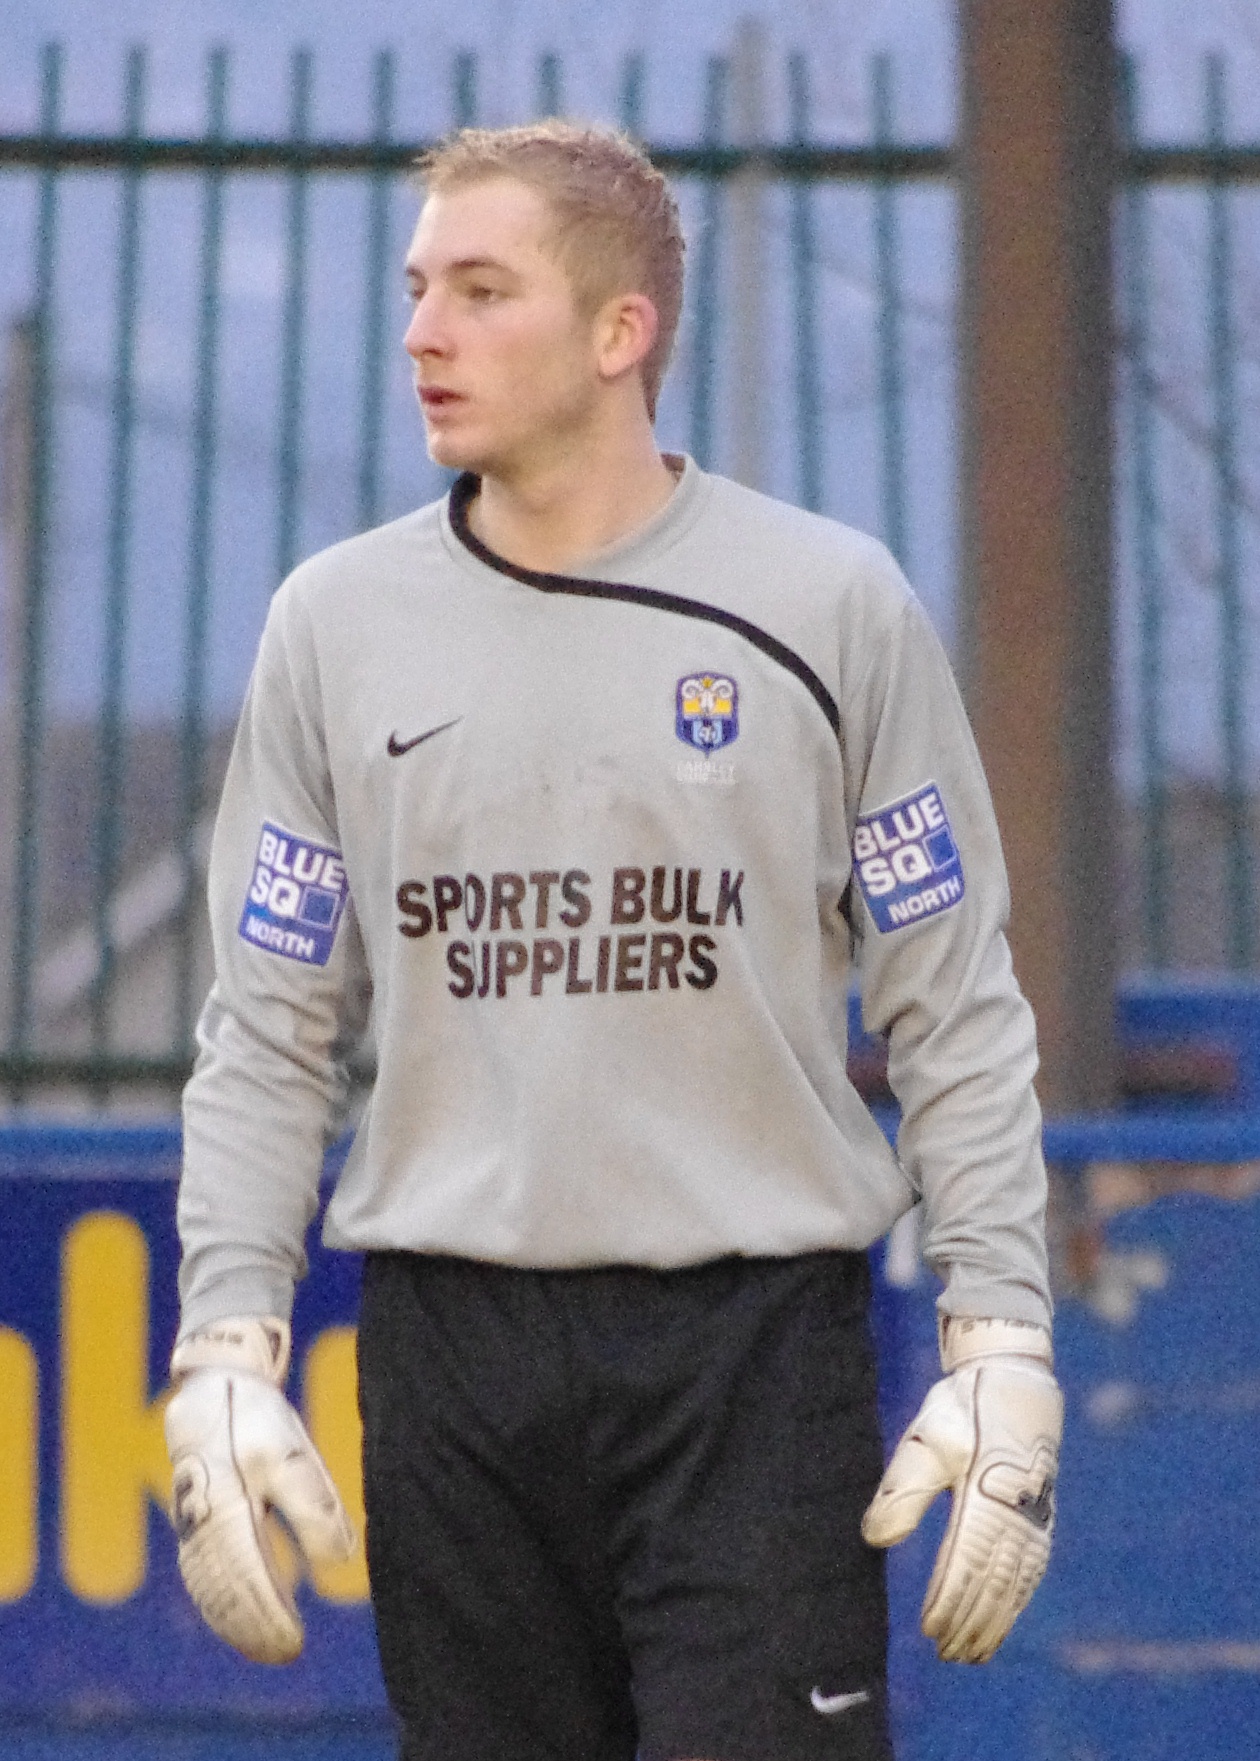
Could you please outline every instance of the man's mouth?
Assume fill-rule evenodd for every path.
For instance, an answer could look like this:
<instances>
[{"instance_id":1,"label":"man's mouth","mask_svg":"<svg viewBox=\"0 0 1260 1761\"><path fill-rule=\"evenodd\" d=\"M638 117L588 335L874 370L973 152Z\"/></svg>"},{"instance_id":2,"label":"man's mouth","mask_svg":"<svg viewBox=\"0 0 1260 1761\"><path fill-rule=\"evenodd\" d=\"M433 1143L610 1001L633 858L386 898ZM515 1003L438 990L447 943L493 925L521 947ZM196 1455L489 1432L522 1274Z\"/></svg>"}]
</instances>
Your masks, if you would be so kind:
<instances>
[{"instance_id":1,"label":"man's mouth","mask_svg":"<svg viewBox=\"0 0 1260 1761\"><path fill-rule=\"evenodd\" d=\"M417 391L423 408L427 411L439 411L450 408L462 399L462 395L445 388L432 386L420 386Z\"/></svg>"}]
</instances>

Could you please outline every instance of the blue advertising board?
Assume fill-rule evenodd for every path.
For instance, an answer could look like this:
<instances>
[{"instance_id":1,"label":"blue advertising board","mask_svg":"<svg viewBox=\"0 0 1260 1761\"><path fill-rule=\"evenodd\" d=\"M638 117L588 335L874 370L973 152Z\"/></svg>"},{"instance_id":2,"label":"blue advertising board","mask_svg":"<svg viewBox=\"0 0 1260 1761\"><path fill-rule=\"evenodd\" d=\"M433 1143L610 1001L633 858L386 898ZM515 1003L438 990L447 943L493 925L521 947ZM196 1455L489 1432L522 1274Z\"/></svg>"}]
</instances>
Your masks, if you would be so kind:
<instances>
[{"instance_id":1,"label":"blue advertising board","mask_svg":"<svg viewBox=\"0 0 1260 1761\"><path fill-rule=\"evenodd\" d=\"M362 1556L299 1584L308 1639L300 1661L281 1671L247 1663L207 1631L182 1589L168 1517L169 1474L161 1432L165 1370L175 1332L177 1250L174 1207L179 1134L167 1127L134 1131L0 1133L0 1714L55 1711L79 1717L209 1709L319 1712L384 1706ZM352 1342L359 1268L355 1257L325 1251L314 1235L310 1245L312 1267L295 1308L293 1394L334 1473L351 1512L362 1525Z\"/></svg>"},{"instance_id":2,"label":"blue advertising board","mask_svg":"<svg viewBox=\"0 0 1260 1761\"><path fill-rule=\"evenodd\" d=\"M175 1128L39 1130L0 1127L0 1753L75 1757L74 1732L122 1730L118 1755L201 1754L228 1761L225 1730L266 1732L276 1756L315 1755L281 1741L286 1717L324 1735L339 1757L384 1754L389 1740L361 1553L298 1586L308 1639L300 1660L283 1670L247 1664L205 1628L184 1593L176 1568L161 1420L165 1368L176 1325L175 1177L179 1146ZM1056 1344L1069 1413L1054 1558L1047 1580L996 1660L980 1672L940 1664L918 1630L918 1609L945 1517L944 1499L890 1559L892 1711L903 1761L1052 1761L1068 1753L1193 1754L1197 1761L1244 1761L1238 1733L1260 1729L1260 1518L1253 1490L1260 1426L1255 1365L1260 1359L1260 1193L1244 1181L1237 1201L1177 1192L1111 1219L1107 1250L1160 1262L1162 1276L1123 1323L1070 1299L1060 1306ZM361 1525L354 1359L358 1260L323 1250L313 1230L310 1274L298 1293L292 1394ZM1258 1155L1260 1113L1197 1120L1176 1115L1057 1123L1046 1137L1062 1158L1142 1154L1157 1127L1165 1158ZM885 1434L895 1438L936 1373L932 1280L923 1274L908 1289L875 1280ZM48 1748L11 1747L22 1720L44 1721ZM199 1718L216 1736L204 1751L181 1745Z\"/></svg>"}]
</instances>

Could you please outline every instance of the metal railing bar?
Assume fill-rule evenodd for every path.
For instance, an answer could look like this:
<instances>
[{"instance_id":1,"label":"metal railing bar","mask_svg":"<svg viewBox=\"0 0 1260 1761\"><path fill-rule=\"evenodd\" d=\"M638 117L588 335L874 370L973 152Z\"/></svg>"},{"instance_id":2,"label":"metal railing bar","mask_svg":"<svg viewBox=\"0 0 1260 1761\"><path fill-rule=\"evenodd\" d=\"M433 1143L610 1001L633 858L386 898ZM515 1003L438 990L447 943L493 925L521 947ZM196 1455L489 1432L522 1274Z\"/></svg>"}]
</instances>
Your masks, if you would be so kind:
<instances>
[{"instance_id":1,"label":"metal railing bar","mask_svg":"<svg viewBox=\"0 0 1260 1761\"><path fill-rule=\"evenodd\" d=\"M226 161L237 172L406 170L436 142L421 137L389 143L331 138L302 140L249 136L209 144L204 137L154 136L132 142L124 135L22 133L0 133L0 165L85 171L116 170L128 162L153 170L202 170L210 160ZM944 179L957 170L955 149L942 143L861 143L839 144L778 142L750 145L702 143L647 143L647 151L662 171L729 178L753 163L771 176L813 179ZM1149 182L1260 182L1260 142L1207 144L1131 144L1118 155L1119 179ZM456 127L469 125L457 112ZM470 54L455 58L472 62Z\"/></svg>"},{"instance_id":2,"label":"metal railing bar","mask_svg":"<svg viewBox=\"0 0 1260 1761\"><path fill-rule=\"evenodd\" d=\"M722 277L724 342L723 371L728 396L727 449L724 468L735 481L764 492L769 484L770 397L759 395L765 377L767 338L771 331L767 240L768 182L758 168L750 167L721 192L724 261ZM764 22L748 12L737 21L730 59L730 100L727 126L734 141L743 142L760 139L765 131L767 46Z\"/></svg>"},{"instance_id":3,"label":"metal railing bar","mask_svg":"<svg viewBox=\"0 0 1260 1761\"><path fill-rule=\"evenodd\" d=\"M1136 568L1139 608L1138 708L1145 834L1142 840L1144 937L1148 964L1159 969L1171 962L1170 923L1167 765L1160 712L1164 682L1164 585L1159 559L1153 412L1149 371L1150 323L1149 191L1145 185L1134 184L1125 189L1120 220L1121 266L1127 315ZM1121 127L1130 141L1135 133L1138 102L1136 68L1126 58L1121 81Z\"/></svg>"},{"instance_id":4,"label":"metal railing bar","mask_svg":"<svg viewBox=\"0 0 1260 1761\"><path fill-rule=\"evenodd\" d=\"M200 171L210 163L224 163L233 173L405 171L412 168L417 157L437 143L428 139L394 142L275 139L249 136L212 144L203 137L153 137L130 143L124 136L82 135L0 134L0 166L86 171L114 170L131 163L147 170ZM946 179L956 170L953 149L937 144L843 145L776 143L740 146L705 142L700 144L645 144L650 157L666 173L728 178L752 167L773 178L865 180L876 177ZM1260 179L1260 148L1226 148L1225 176ZM1192 178L1209 174L1202 168L1171 173Z\"/></svg>"},{"instance_id":5,"label":"metal railing bar","mask_svg":"<svg viewBox=\"0 0 1260 1761\"><path fill-rule=\"evenodd\" d=\"M183 882L176 955L175 996L176 1043L184 1056L191 1056L196 999L196 912L202 881L196 833L202 806L207 729L206 704L208 634L212 572L214 496L218 445L218 375L224 200L224 175L219 165L205 171L198 283L199 287L192 442L191 506L188 557L182 716L180 734L180 813L178 843ZM207 69L207 138L221 139L226 130L228 65L227 50L218 47L210 52Z\"/></svg>"},{"instance_id":6,"label":"metal railing bar","mask_svg":"<svg viewBox=\"0 0 1260 1761\"><path fill-rule=\"evenodd\" d=\"M554 51L545 51L538 57L537 70L536 114L540 117L562 116L564 107L560 58Z\"/></svg>"},{"instance_id":7,"label":"metal railing bar","mask_svg":"<svg viewBox=\"0 0 1260 1761\"><path fill-rule=\"evenodd\" d=\"M41 809L41 749L44 724L49 542L52 515L53 379L51 360L53 345L58 184L55 169L45 167L39 186L35 244L35 291L31 327L30 503L27 524L21 650L20 748L18 757L12 988L9 1042L19 1057L26 1054L32 1027L33 968L38 936L37 914ZM59 44L49 44L43 49L41 75L41 139L52 140L59 128L62 96L62 56Z\"/></svg>"},{"instance_id":8,"label":"metal railing bar","mask_svg":"<svg viewBox=\"0 0 1260 1761\"><path fill-rule=\"evenodd\" d=\"M876 180L874 194L877 343L881 422L881 495L885 543L903 568L909 569L900 296L900 255L895 192L891 181L883 175ZM876 55L871 73L875 139L882 145L890 141L893 127L893 101L890 59L887 54Z\"/></svg>"},{"instance_id":9,"label":"metal railing bar","mask_svg":"<svg viewBox=\"0 0 1260 1761\"><path fill-rule=\"evenodd\" d=\"M817 260L812 194L805 180L796 179L791 188L789 228L793 261L798 480L802 506L813 512L822 507L824 430L821 415L821 369L817 319L818 293ZM790 127L795 145L807 146L811 128L808 64L803 52L791 55L788 66Z\"/></svg>"},{"instance_id":10,"label":"metal railing bar","mask_svg":"<svg viewBox=\"0 0 1260 1761\"><path fill-rule=\"evenodd\" d=\"M1118 157L1122 179L1162 183L1222 181L1228 183L1260 182L1260 144L1227 144L1222 141L1217 144L1178 146L1132 145Z\"/></svg>"},{"instance_id":11,"label":"metal railing bar","mask_svg":"<svg viewBox=\"0 0 1260 1761\"><path fill-rule=\"evenodd\" d=\"M1238 477L1238 423L1234 318L1230 296L1233 252L1232 228L1226 188L1218 175L1209 181L1209 251L1208 272L1210 379L1215 418L1215 476L1217 496L1217 585L1220 603L1221 712L1228 890L1227 959L1236 970L1248 968L1256 955L1243 701L1245 652L1236 485ZM1214 146L1223 142L1225 127L1224 64L1219 54L1210 54L1205 67L1205 120L1208 137Z\"/></svg>"},{"instance_id":12,"label":"metal railing bar","mask_svg":"<svg viewBox=\"0 0 1260 1761\"><path fill-rule=\"evenodd\" d=\"M110 1043L115 964L110 907L118 882L121 853L122 796L125 784L124 722L135 452L134 387L141 258L141 168L128 164L123 173L120 212L110 484L107 543L98 808L93 901L98 957L91 1009L93 1049L104 1056ZM129 138L139 138L142 133L146 61L144 48L133 47L127 57L124 105L125 127Z\"/></svg>"},{"instance_id":13,"label":"metal railing bar","mask_svg":"<svg viewBox=\"0 0 1260 1761\"><path fill-rule=\"evenodd\" d=\"M193 1060L183 1057L150 1057L118 1052L94 1056L0 1052L0 1085L19 1091L63 1085L99 1090L118 1084L151 1084L174 1088L183 1086L191 1074Z\"/></svg>"},{"instance_id":14,"label":"metal railing bar","mask_svg":"<svg viewBox=\"0 0 1260 1761\"><path fill-rule=\"evenodd\" d=\"M390 183L388 174L379 170L371 173L367 209L366 267L357 523L360 531L375 525L380 517L381 491L381 453L384 423L386 302L390 268ZM396 69L392 51L382 50L376 58L373 87L373 135L378 142L386 143L392 128Z\"/></svg>"},{"instance_id":15,"label":"metal railing bar","mask_svg":"<svg viewBox=\"0 0 1260 1761\"><path fill-rule=\"evenodd\" d=\"M118 1084L183 1087L192 1073L193 1059L175 1054L159 1055L113 1052L108 1055L4 1052L0 1052L0 1085L14 1090L34 1087L73 1086L98 1089ZM357 1088L369 1087L375 1079L375 1067L355 1064L349 1067L350 1082Z\"/></svg>"},{"instance_id":16,"label":"metal railing bar","mask_svg":"<svg viewBox=\"0 0 1260 1761\"><path fill-rule=\"evenodd\" d=\"M453 119L455 128L460 129L475 126L478 112L478 61L475 51L462 50L456 54L453 64ZM404 149L406 156L403 162L408 167L412 165L416 156L433 143L423 143ZM383 168L397 168L391 158L390 165Z\"/></svg>"},{"instance_id":17,"label":"metal railing bar","mask_svg":"<svg viewBox=\"0 0 1260 1761\"><path fill-rule=\"evenodd\" d=\"M702 467L712 467L714 396L716 369L716 343L718 262L722 191L711 181L703 191L700 232L696 256L691 383L690 445L693 456ZM704 140L715 148L724 130L729 65L723 57L711 56L707 63L704 126Z\"/></svg>"},{"instance_id":18,"label":"metal railing bar","mask_svg":"<svg viewBox=\"0 0 1260 1761\"><path fill-rule=\"evenodd\" d=\"M275 586L290 573L296 560L300 486L304 316L306 308L306 251L308 212L307 167L296 157L290 165L286 228L285 285L280 346L281 365L277 451L277 510ZM311 51L302 47L294 52L291 65L291 144L299 149L308 137L313 64Z\"/></svg>"},{"instance_id":19,"label":"metal railing bar","mask_svg":"<svg viewBox=\"0 0 1260 1761\"><path fill-rule=\"evenodd\" d=\"M620 125L624 132L636 140L643 139L644 101L646 78L646 65L644 56L638 52L632 52L623 59L618 104L618 113Z\"/></svg>"}]
</instances>

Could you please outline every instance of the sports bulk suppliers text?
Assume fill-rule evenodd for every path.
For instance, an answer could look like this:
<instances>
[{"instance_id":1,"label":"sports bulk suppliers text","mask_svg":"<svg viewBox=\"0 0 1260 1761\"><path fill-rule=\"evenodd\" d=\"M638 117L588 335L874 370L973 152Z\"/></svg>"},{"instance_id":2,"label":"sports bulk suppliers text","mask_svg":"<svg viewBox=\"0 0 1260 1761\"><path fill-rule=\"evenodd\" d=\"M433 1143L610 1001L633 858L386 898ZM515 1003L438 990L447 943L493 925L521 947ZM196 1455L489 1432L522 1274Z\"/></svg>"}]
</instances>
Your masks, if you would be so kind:
<instances>
[{"instance_id":1,"label":"sports bulk suppliers text","mask_svg":"<svg viewBox=\"0 0 1260 1761\"><path fill-rule=\"evenodd\" d=\"M400 934L419 941L433 932L445 936L465 925L472 936L485 924L487 939L465 939L457 934L446 945L450 992L456 999L507 997L514 979L534 997L543 995L549 979L567 995L677 990L682 982L696 990L707 990L717 983L719 942L712 934L650 929L625 931L622 926L684 924L690 929L743 927L743 870L706 875L703 869L616 867L607 892L607 924L622 933L555 934L556 929L584 930L594 915L592 875L580 868L493 872L488 878L472 873L403 880L396 891ZM523 939L528 910L532 929L554 933ZM519 934L499 935L504 928Z\"/></svg>"}]
</instances>

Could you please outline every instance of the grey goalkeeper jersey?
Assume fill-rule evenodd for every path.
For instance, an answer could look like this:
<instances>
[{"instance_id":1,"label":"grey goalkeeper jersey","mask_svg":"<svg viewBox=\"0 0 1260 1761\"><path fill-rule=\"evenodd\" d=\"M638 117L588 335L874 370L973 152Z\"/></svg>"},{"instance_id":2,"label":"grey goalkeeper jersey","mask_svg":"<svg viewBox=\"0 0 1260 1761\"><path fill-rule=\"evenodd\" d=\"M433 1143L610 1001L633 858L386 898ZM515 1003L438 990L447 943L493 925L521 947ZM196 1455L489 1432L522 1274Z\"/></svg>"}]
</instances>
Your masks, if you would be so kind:
<instances>
[{"instance_id":1,"label":"grey goalkeeper jersey","mask_svg":"<svg viewBox=\"0 0 1260 1761\"><path fill-rule=\"evenodd\" d=\"M875 541L688 465L668 505L649 525L571 577L517 570L485 550L467 528L468 478L447 499L305 562L275 595L239 726L213 843L210 896L217 976L199 1027L200 1056L185 1095L185 1161L179 1202L184 1330L232 1313L289 1313L326 1145L345 1119L347 1053L371 1022L379 1073L325 1218L332 1246L440 1252L520 1266L685 1265L717 1257L866 1247L921 1197L926 1258L942 1275L948 1312L1049 1320L1034 1023L1013 977L1006 940L1007 884L988 792L950 670L924 614L886 551ZM867 1027L888 1035L890 1080L903 1112L896 1156L846 1077L846 997L855 947Z\"/></svg>"}]
</instances>

